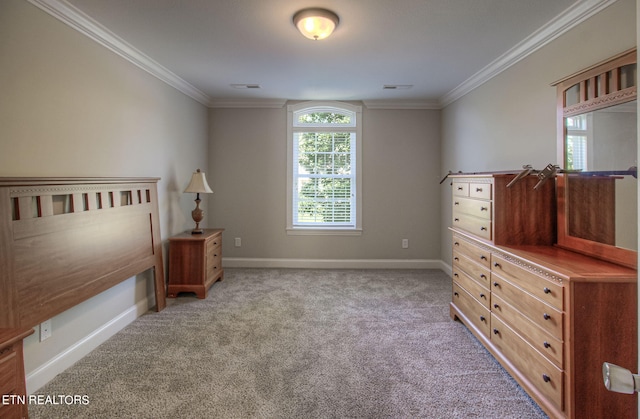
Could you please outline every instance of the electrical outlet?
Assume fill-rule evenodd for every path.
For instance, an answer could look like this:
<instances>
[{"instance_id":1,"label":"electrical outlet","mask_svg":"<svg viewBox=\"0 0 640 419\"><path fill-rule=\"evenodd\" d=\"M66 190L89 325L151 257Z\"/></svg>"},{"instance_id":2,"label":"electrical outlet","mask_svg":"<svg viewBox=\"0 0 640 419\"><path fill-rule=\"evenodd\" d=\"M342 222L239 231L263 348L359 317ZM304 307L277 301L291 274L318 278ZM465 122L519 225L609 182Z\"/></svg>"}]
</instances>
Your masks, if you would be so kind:
<instances>
[{"instance_id":1,"label":"electrical outlet","mask_svg":"<svg viewBox=\"0 0 640 419\"><path fill-rule=\"evenodd\" d=\"M45 321L40 324L40 342L41 342L51 337L52 333L52 328L51 319Z\"/></svg>"},{"instance_id":2,"label":"electrical outlet","mask_svg":"<svg viewBox=\"0 0 640 419\"><path fill-rule=\"evenodd\" d=\"M405 249L409 248L409 240L407 239L402 239L402 248Z\"/></svg>"},{"instance_id":3,"label":"electrical outlet","mask_svg":"<svg viewBox=\"0 0 640 419\"><path fill-rule=\"evenodd\" d=\"M235 247L241 247L242 243L241 242L241 238L237 237L236 239L235 237Z\"/></svg>"}]
</instances>

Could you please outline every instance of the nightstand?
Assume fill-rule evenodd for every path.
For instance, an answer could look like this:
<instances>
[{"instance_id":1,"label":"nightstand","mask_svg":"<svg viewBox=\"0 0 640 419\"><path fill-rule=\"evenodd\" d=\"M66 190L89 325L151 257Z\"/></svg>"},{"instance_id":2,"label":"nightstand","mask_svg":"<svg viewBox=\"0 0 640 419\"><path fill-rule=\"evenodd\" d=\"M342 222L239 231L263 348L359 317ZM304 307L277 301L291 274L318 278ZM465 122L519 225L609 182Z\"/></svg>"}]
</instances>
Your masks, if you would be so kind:
<instances>
[{"instance_id":1,"label":"nightstand","mask_svg":"<svg viewBox=\"0 0 640 419\"><path fill-rule=\"evenodd\" d=\"M0 418L28 418L28 403L26 390L25 375L23 357L23 340L34 332L33 328L23 329L18 329L0 328L0 397L3 397L3 401L0 405Z\"/></svg>"},{"instance_id":2,"label":"nightstand","mask_svg":"<svg viewBox=\"0 0 640 419\"><path fill-rule=\"evenodd\" d=\"M203 234L194 234L187 232L169 238L169 280L167 293L168 297L174 298L181 292L192 292L202 299L206 298L208 290L212 284L218 280L223 280L224 273L221 262L222 258L222 233L225 229L204 229Z\"/></svg>"}]
</instances>

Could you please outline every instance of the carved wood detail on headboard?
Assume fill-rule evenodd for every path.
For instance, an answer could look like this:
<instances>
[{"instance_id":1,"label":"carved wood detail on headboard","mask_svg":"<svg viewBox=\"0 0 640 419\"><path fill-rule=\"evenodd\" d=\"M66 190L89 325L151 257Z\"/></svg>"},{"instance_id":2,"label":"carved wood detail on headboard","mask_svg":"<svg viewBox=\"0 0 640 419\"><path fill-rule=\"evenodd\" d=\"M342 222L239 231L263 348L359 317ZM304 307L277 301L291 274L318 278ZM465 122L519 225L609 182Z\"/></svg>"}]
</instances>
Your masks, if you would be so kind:
<instances>
[{"instance_id":1,"label":"carved wood detail on headboard","mask_svg":"<svg viewBox=\"0 0 640 419\"><path fill-rule=\"evenodd\" d=\"M0 178L0 291L0 328L32 327L108 289L126 279L150 269L154 271L156 310L160 311L166 306L164 273L160 232L157 187L158 178Z\"/></svg>"}]
</instances>

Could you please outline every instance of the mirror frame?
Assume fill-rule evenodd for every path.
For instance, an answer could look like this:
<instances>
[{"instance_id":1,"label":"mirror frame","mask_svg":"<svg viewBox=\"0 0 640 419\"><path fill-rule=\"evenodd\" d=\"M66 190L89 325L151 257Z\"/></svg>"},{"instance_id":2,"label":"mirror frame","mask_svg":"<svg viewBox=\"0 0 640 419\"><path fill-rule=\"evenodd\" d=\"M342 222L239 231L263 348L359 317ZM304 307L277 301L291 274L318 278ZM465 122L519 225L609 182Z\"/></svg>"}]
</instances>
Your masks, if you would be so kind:
<instances>
[{"instance_id":1,"label":"mirror frame","mask_svg":"<svg viewBox=\"0 0 640 419\"><path fill-rule=\"evenodd\" d=\"M566 129L565 124L565 118L632 101L637 99L637 85L622 89L621 82L621 68L630 64L637 64L636 48L633 48L579 72L560 80L553 84L557 87L557 113L558 161L562 162L562 166L566 165L565 144ZM637 269L637 251L568 235L567 216L570 211L565 207L568 203L566 185L567 180L565 175L559 174L557 178L557 222L558 246L601 259ZM578 84L578 103L566 105L566 91ZM598 84L597 79L601 76L608 81Z\"/></svg>"}]
</instances>

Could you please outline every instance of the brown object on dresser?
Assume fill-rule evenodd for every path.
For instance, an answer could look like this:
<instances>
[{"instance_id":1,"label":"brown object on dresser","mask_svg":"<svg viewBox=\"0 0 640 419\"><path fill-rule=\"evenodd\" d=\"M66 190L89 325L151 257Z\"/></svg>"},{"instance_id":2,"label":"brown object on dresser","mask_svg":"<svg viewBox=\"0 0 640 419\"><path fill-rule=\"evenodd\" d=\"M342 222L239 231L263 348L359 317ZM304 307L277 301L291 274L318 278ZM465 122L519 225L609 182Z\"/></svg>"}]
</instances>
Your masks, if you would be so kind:
<instances>
[{"instance_id":1,"label":"brown object on dresser","mask_svg":"<svg viewBox=\"0 0 640 419\"><path fill-rule=\"evenodd\" d=\"M164 273L159 222L157 187L158 178L0 178L0 308L0 328L33 327L137 274L153 268L157 311L161 310L166 306Z\"/></svg>"},{"instance_id":2,"label":"brown object on dresser","mask_svg":"<svg viewBox=\"0 0 640 419\"><path fill-rule=\"evenodd\" d=\"M0 328L0 397L2 397L0 404L0 417L8 419L17 418L28 418L28 402L26 390L23 356L23 339L32 334L34 330L30 328L18 329Z\"/></svg>"},{"instance_id":3,"label":"brown object on dresser","mask_svg":"<svg viewBox=\"0 0 640 419\"><path fill-rule=\"evenodd\" d=\"M489 351L551 418L612 417L636 418L637 396L607 392L602 379L602 363L607 361L637 372L637 270L539 242L540 234L512 234L524 220L539 222L542 232L548 229L548 209L543 205L528 205L519 200L506 200L499 198L518 191L506 192L505 182L497 182L503 175L480 176L453 176L453 293L450 308L451 318L461 320ZM489 208L493 203L494 218L481 218L463 211L469 222L456 224L455 217L460 218L460 194L465 190L473 190L476 185L491 185L491 194L478 199L478 205ZM530 187L526 181L517 183L512 187ZM491 230L485 220L498 220ZM534 196L541 191L531 189L528 194ZM487 230L476 229L477 225L485 225ZM537 196L542 202L547 198Z\"/></svg>"},{"instance_id":4,"label":"brown object on dresser","mask_svg":"<svg viewBox=\"0 0 640 419\"><path fill-rule=\"evenodd\" d=\"M204 229L203 234L194 234L186 232L170 238L169 257L169 274L168 297L174 298L181 292L193 292L201 299L206 298L210 286L218 280L223 280L224 272L222 268L222 233L225 229Z\"/></svg>"}]
</instances>

